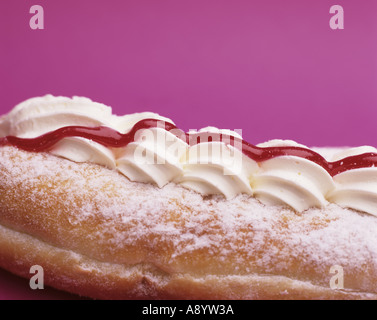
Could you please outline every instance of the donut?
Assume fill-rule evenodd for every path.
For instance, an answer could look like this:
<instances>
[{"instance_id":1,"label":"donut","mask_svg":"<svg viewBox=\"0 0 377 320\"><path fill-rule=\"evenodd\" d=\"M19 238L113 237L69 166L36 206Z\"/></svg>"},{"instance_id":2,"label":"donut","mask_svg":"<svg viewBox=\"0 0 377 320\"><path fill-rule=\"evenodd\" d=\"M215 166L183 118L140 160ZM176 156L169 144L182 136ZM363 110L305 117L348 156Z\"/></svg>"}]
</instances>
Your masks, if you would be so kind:
<instances>
[{"instance_id":1,"label":"donut","mask_svg":"<svg viewBox=\"0 0 377 320\"><path fill-rule=\"evenodd\" d=\"M36 265L42 267L46 285L82 296L97 299L238 299L377 299L377 150L369 146L354 148L309 148L290 140L273 140L255 146L247 142L236 132L209 127L186 133L181 130L169 119L149 112L120 116L113 115L110 107L82 97L67 98L48 95L25 100L0 119L0 267L22 277L30 278L30 267Z\"/></svg>"}]
</instances>

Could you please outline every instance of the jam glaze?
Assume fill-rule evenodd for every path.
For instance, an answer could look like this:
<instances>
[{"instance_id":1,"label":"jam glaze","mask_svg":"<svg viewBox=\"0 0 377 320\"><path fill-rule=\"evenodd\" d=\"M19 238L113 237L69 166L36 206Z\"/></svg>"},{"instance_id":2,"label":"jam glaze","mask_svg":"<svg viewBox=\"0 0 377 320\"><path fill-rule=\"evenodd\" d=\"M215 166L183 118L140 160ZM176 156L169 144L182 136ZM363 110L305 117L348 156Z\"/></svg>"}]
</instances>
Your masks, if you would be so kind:
<instances>
[{"instance_id":1,"label":"jam glaze","mask_svg":"<svg viewBox=\"0 0 377 320\"><path fill-rule=\"evenodd\" d=\"M332 176L352 169L373 167L377 165L377 153L368 153L347 157L334 162L329 162L315 151L303 147L293 146L257 147L240 138L220 133L212 132L204 132L186 133L173 124L159 120L153 119L145 119L136 123L129 132L123 134L111 128L102 126L98 127L71 126L63 127L47 133L35 138L21 138L13 136L9 136L0 138L0 146L10 145L29 152L47 152L58 142L64 138L71 137L79 137L91 140L107 147L116 148L125 147L130 143L134 142L139 130L155 128L161 128L172 133L178 138L190 145L194 145L203 142L220 141L241 149L242 153L256 162L262 162L280 156L293 156L303 158L313 162L321 166Z\"/></svg>"}]
</instances>

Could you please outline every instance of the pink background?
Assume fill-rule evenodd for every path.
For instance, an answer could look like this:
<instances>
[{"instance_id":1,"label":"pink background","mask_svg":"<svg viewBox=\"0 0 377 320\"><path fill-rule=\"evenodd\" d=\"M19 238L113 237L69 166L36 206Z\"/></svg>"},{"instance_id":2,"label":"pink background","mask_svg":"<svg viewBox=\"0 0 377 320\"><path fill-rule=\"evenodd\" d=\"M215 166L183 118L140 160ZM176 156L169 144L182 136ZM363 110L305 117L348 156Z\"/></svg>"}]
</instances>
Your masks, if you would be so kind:
<instances>
[{"instance_id":1,"label":"pink background","mask_svg":"<svg viewBox=\"0 0 377 320\"><path fill-rule=\"evenodd\" d=\"M153 111L171 118L183 129L197 129L210 125L230 129L242 129L244 138L254 144L274 138L291 139L310 146L377 145L375 134L377 112L377 0L354 1L243 0L122 0L116 1L72 0L58 1L34 0L0 1L0 114L8 112L14 105L28 98L45 94L86 96L112 106L115 113L120 114L144 111ZM42 294L23 289L29 283L10 280L6 273L0 272L0 297L40 298ZM29 26L30 7L36 4L42 5L45 12L45 30L31 30ZM333 30L329 28L330 8L334 3L344 7L345 30ZM58 298L71 296L45 290L44 295Z\"/></svg>"}]
</instances>

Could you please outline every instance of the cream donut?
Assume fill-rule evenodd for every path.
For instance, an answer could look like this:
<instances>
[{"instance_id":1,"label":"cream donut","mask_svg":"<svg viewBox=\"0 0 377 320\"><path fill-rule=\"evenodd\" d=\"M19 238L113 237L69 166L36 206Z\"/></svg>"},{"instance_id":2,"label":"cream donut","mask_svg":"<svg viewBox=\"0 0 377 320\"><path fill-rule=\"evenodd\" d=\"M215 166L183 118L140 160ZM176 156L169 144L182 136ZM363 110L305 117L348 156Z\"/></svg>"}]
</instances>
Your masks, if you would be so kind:
<instances>
[{"instance_id":1,"label":"cream donut","mask_svg":"<svg viewBox=\"0 0 377 320\"><path fill-rule=\"evenodd\" d=\"M372 147L332 150L325 148L309 148L291 141L277 140L255 146L249 144L236 133L209 128L193 133L185 133L179 130L171 120L152 113L115 116L108 107L85 98L70 98L48 96L31 99L22 103L0 119L0 267L28 278L31 265L43 266L46 285L88 297L104 299L377 299L377 196L375 185L376 150ZM334 274L334 268L342 273Z\"/></svg>"}]
</instances>

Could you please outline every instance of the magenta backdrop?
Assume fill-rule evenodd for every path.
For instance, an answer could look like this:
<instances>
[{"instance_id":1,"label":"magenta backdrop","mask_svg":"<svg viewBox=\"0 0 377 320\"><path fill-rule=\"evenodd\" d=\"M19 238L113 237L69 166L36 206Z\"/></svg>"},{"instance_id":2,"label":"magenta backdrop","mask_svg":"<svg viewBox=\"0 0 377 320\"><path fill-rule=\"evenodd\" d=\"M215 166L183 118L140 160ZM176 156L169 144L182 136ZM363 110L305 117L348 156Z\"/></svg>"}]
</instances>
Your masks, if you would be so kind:
<instances>
[{"instance_id":1,"label":"magenta backdrop","mask_svg":"<svg viewBox=\"0 0 377 320\"><path fill-rule=\"evenodd\" d=\"M98 1L88 0L43 1L7 1L0 3L0 113L5 113L17 103L27 98L48 93L59 95L83 95L112 106L117 114L151 110L172 118L182 129L197 129L210 125L231 129L242 129L244 138L255 144L273 138L293 139L308 145L376 145L375 132L377 112L377 0L354 1L244 0L171 0ZM33 30L29 27L30 7L35 4L43 5L45 13L45 30ZM344 30L332 30L329 26L329 7L338 3L344 7Z\"/></svg>"},{"instance_id":2,"label":"magenta backdrop","mask_svg":"<svg viewBox=\"0 0 377 320\"><path fill-rule=\"evenodd\" d=\"M274 138L292 139L310 146L341 145L377 145L375 134L377 111L377 0L354 1L244 0L159 0L105 1L83 0L47 1L43 0L23 1L1 0L0 8L0 114L5 113L22 100L44 94L85 96L112 106L115 113L120 114L144 111L153 111L171 118L183 129L197 129L210 125L231 129L242 129L244 138L254 144ZM30 7L36 4L43 6L45 15L45 30L33 30L29 27ZM344 7L344 30L333 30L329 28L330 8L334 3Z\"/></svg>"}]
</instances>

